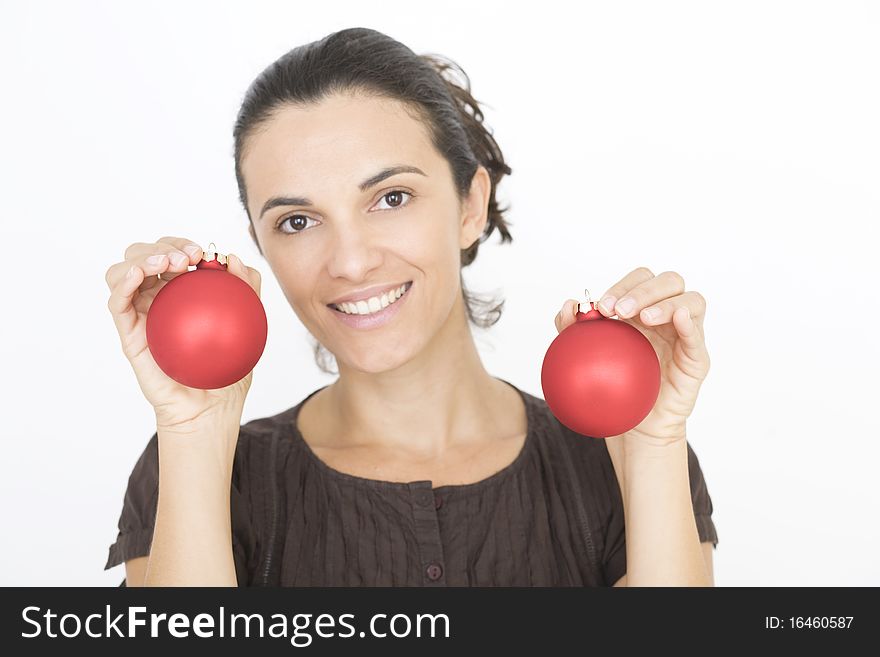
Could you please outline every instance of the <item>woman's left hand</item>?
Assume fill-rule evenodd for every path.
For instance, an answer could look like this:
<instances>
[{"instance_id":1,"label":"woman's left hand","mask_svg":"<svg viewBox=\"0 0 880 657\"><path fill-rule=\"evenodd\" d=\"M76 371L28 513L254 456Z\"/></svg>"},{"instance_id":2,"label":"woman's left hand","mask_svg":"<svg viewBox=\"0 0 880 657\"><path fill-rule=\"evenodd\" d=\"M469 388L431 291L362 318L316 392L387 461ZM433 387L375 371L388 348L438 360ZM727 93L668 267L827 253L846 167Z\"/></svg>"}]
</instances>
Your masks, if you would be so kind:
<instances>
[{"instance_id":1,"label":"woman's left hand","mask_svg":"<svg viewBox=\"0 0 880 657\"><path fill-rule=\"evenodd\" d=\"M628 439L659 446L686 439L686 421L694 407L700 387L710 368L710 361L704 338L703 327L706 305L704 297L696 291L685 292L685 281L679 273L668 271L655 276L648 268L641 267L632 271L607 291L600 299L599 311L608 318L616 314L620 320L636 328L649 340L658 356L661 370L661 385L658 398L653 408L641 423L624 435ZM560 332L576 321L577 301L569 298L555 318L556 328Z\"/></svg>"}]
</instances>

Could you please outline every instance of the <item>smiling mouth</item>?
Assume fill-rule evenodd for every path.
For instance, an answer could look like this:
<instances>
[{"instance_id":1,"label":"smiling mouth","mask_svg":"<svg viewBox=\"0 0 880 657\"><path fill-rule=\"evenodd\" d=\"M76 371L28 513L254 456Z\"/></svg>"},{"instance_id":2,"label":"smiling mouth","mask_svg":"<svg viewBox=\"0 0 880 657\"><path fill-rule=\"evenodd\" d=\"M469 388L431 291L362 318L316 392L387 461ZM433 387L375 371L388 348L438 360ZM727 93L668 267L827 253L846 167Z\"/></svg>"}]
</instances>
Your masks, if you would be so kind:
<instances>
[{"instance_id":1,"label":"smiling mouth","mask_svg":"<svg viewBox=\"0 0 880 657\"><path fill-rule=\"evenodd\" d=\"M398 288L387 293L355 302L345 302L341 304L326 304L329 308L343 314L354 316L368 316L379 313L398 302L412 287L413 281L409 281Z\"/></svg>"}]
</instances>

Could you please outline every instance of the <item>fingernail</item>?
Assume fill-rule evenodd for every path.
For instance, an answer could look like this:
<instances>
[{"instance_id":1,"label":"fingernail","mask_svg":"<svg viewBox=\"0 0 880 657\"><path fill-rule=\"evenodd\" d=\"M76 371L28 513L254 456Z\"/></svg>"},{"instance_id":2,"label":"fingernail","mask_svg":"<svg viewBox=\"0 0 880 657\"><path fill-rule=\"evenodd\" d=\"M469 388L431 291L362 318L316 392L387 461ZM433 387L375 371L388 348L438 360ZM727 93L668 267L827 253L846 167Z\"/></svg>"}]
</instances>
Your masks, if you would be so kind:
<instances>
[{"instance_id":1,"label":"fingernail","mask_svg":"<svg viewBox=\"0 0 880 657\"><path fill-rule=\"evenodd\" d=\"M170 256L171 262L173 265L178 267L184 264L188 263L188 258L183 254L179 253L175 253Z\"/></svg>"},{"instance_id":2,"label":"fingernail","mask_svg":"<svg viewBox=\"0 0 880 657\"><path fill-rule=\"evenodd\" d=\"M647 320L653 320L660 316L660 310L655 307L644 309L643 313Z\"/></svg>"},{"instance_id":3,"label":"fingernail","mask_svg":"<svg viewBox=\"0 0 880 657\"><path fill-rule=\"evenodd\" d=\"M156 265L161 264L164 260L166 256L165 254L157 254L147 258L147 263L151 265Z\"/></svg>"},{"instance_id":4,"label":"fingernail","mask_svg":"<svg viewBox=\"0 0 880 657\"><path fill-rule=\"evenodd\" d=\"M628 296L617 303L616 309L618 314L622 316L627 316L634 310L636 301Z\"/></svg>"},{"instance_id":5,"label":"fingernail","mask_svg":"<svg viewBox=\"0 0 880 657\"><path fill-rule=\"evenodd\" d=\"M130 278L134 277L135 273L135 266L131 266L127 273L127 277Z\"/></svg>"},{"instance_id":6,"label":"fingernail","mask_svg":"<svg viewBox=\"0 0 880 657\"><path fill-rule=\"evenodd\" d=\"M202 251L200 247L194 245L190 245L183 248L184 252L185 252L191 257L198 256L196 255L201 255Z\"/></svg>"},{"instance_id":7,"label":"fingernail","mask_svg":"<svg viewBox=\"0 0 880 657\"><path fill-rule=\"evenodd\" d=\"M600 305L606 312L610 313L613 311L616 299L615 297L609 295L605 297L600 301Z\"/></svg>"}]
</instances>

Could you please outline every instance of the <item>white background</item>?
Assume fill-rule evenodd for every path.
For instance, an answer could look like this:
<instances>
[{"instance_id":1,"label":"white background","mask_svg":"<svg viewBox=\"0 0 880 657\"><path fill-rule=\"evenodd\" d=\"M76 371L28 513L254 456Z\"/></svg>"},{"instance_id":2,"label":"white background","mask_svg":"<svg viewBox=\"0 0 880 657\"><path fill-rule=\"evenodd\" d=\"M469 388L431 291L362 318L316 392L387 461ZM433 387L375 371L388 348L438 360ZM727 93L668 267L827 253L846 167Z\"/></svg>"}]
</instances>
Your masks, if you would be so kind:
<instances>
[{"instance_id":1,"label":"white background","mask_svg":"<svg viewBox=\"0 0 880 657\"><path fill-rule=\"evenodd\" d=\"M565 299L601 293L635 267L676 271L709 302L705 324L712 366L687 429L712 495L720 543L715 554L717 585L880 585L877 394L877 254L880 207L880 13L876 2L544 2L531 11L511 2L399 2L251 2L226 3L4 2L0 22L2 113L3 375L1 584L13 585L117 585L125 569L103 570L131 468L153 430L153 416L124 357L106 303L105 271L131 243L177 234L240 256L263 273L263 301L269 317L269 340L249 394L243 421L285 410L333 378L316 370L305 333L249 238L234 181L231 130L244 91L255 75L287 50L348 26L378 28L419 52L439 52L462 64L514 173L501 184L501 199L511 202L514 242L500 247L495 234L465 276L472 290L502 294L508 301L501 323L476 335L489 372L539 396L541 359L556 333L552 320Z\"/></svg>"}]
</instances>

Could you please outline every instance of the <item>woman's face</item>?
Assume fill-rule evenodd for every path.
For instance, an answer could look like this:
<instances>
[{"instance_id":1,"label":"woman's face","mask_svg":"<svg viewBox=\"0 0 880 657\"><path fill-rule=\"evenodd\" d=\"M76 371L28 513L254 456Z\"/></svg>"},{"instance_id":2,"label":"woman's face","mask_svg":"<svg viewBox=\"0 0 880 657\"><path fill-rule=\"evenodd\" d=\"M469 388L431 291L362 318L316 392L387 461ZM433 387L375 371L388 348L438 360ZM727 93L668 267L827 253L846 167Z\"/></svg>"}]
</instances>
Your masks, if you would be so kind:
<instances>
[{"instance_id":1,"label":"woman's face","mask_svg":"<svg viewBox=\"0 0 880 657\"><path fill-rule=\"evenodd\" d=\"M395 369L416 355L455 318L464 317L459 278L460 250L468 247L481 235L486 221L489 186L488 173L480 166L469 196L462 204L456 194L450 166L432 145L426 128L396 101L351 94L335 94L312 106L284 108L246 140L241 165L256 239L293 310L310 332L335 355L340 368L349 367L369 373ZM383 305L390 297L381 293L411 282L410 288L384 311L385 321L370 325L377 317L350 315L327 305L340 299L377 296ZM387 176L379 175L397 166L410 169ZM354 326L353 318L365 326Z\"/></svg>"}]
</instances>

